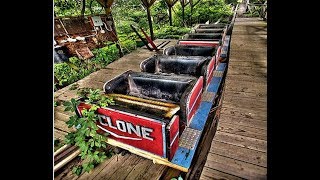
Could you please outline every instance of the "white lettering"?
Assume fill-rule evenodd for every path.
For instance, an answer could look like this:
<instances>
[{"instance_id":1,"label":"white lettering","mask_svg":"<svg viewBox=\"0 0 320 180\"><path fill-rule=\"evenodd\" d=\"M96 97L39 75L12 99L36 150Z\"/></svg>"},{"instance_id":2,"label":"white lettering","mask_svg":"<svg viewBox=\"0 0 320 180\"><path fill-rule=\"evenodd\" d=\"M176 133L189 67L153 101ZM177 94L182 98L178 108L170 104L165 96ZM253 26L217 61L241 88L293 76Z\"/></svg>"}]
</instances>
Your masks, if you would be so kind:
<instances>
[{"instance_id":1,"label":"white lettering","mask_svg":"<svg viewBox=\"0 0 320 180\"><path fill-rule=\"evenodd\" d=\"M137 136L141 137L141 135L140 126L138 125L137 124L135 129L134 126L130 123L126 122L127 128L129 134L132 134L132 130Z\"/></svg>"},{"instance_id":2,"label":"white lettering","mask_svg":"<svg viewBox=\"0 0 320 180\"><path fill-rule=\"evenodd\" d=\"M152 141L154 140L152 139L154 138L150 137L150 133L154 131L153 130L149 128L142 127L141 129L142 131L142 137L146 139L148 139Z\"/></svg>"},{"instance_id":3,"label":"white lettering","mask_svg":"<svg viewBox=\"0 0 320 180\"><path fill-rule=\"evenodd\" d=\"M116 129L122 132L126 132L130 134L134 134L133 133L139 137L141 137L141 136L146 139L153 141L155 139L150 136L150 135L153 131L153 129L145 127L141 127L140 125L134 125L131 123L120 120L116 120L116 126L113 125L112 122L111 118L107 116L98 114L98 116L100 124L104 126L107 126L111 128Z\"/></svg>"},{"instance_id":4,"label":"white lettering","mask_svg":"<svg viewBox=\"0 0 320 180\"><path fill-rule=\"evenodd\" d=\"M117 120L116 123L118 130L123 132L127 132L125 123L126 122Z\"/></svg>"},{"instance_id":5,"label":"white lettering","mask_svg":"<svg viewBox=\"0 0 320 180\"><path fill-rule=\"evenodd\" d=\"M113 126L112 123L111 118L107 116L106 117L108 118L106 118L110 128L117 129L117 127Z\"/></svg>"}]
</instances>

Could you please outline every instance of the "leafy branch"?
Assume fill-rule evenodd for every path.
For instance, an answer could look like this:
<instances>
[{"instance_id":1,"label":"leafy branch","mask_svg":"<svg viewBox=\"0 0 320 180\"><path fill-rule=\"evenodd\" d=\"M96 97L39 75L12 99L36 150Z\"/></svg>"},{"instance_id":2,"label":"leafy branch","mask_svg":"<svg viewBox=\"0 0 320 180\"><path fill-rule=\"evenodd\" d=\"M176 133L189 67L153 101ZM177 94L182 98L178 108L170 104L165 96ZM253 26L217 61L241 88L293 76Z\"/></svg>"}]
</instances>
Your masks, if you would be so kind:
<instances>
[{"instance_id":1,"label":"leafy branch","mask_svg":"<svg viewBox=\"0 0 320 180\"><path fill-rule=\"evenodd\" d=\"M73 168L73 172L79 176L82 172L88 172L94 168L94 166L104 161L108 157L112 157L112 152L108 150L106 155L107 148L106 139L107 133L102 135L97 133L98 128L96 122L98 119L98 115L96 112L98 108L105 107L114 103L113 99L109 98L102 94L100 90L98 89L95 90L86 88L87 89L81 89L78 93L80 97L85 98L85 103L91 106L90 109L85 109L81 110L82 118L77 115L70 116L68 121L66 123L69 128L74 127L76 128L76 131L67 134L65 139L66 143L78 146L81 152L80 154L82 161L82 165L77 166ZM75 112L78 105L79 105L80 101L72 98L71 101L67 101L64 103L65 111Z\"/></svg>"}]
</instances>

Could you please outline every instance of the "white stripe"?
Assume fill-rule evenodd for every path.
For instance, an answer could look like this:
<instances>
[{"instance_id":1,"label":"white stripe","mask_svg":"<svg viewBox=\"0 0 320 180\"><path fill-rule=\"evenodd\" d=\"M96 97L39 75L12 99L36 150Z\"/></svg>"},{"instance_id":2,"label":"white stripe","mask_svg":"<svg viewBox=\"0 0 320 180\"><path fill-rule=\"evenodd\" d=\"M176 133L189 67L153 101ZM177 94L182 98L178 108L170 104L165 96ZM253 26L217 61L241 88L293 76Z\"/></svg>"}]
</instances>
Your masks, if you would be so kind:
<instances>
[{"instance_id":1,"label":"white stripe","mask_svg":"<svg viewBox=\"0 0 320 180\"><path fill-rule=\"evenodd\" d=\"M175 141L179 134L179 130L174 137L171 143L170 142L170 147L172 147L172 145Z\"/></svg>"},{"instance_id":2,"label":"white stripe","mask_svg":"<svg viewBox=\"0 0 320 180\"><path fill-rule=\"evenodd\" d=\"M201 85L201 90L199 92L199 94L198 94L196 99L193 104L191 108L189 108L189 103L187 104L188 110L188 117L193 108L196 103L197 100L202 93L202 91L203 87ZM193 92L200 82L199 80L198 80L192 91ZM189 100L190 103L190 99L192 95L191 93ZM202 79L203 81L203 78L201 75Z\"/></svg>"}]
</instances>

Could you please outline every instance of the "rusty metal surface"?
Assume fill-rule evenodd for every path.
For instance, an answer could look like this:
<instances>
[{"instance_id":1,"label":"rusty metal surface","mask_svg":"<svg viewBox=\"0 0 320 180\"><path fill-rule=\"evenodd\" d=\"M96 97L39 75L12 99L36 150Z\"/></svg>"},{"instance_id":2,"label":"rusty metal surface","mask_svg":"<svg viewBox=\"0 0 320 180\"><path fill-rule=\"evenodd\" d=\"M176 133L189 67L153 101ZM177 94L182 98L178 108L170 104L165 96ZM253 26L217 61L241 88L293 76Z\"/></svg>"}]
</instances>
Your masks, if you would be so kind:
<instances>
[{"instance_id":1,"label":"rusty metal surface","mask_svg":"<svg viewBox=\"0 0 320 180\"><path fill-rule=\"evenodd\" d=\"M96 30L91 21L91 16L80 17L82 16L72 17L56 17L54 21L54 39L57 43L57 45L66 46L69 50L72 55L77 55L76 50L82 49L87 47L91 50L97 48L105 46L104 42L110 41L115 43L118 39L115 32L116 32L112 15L108 16L104 14L96 15L96 16L100 16L101 20L104 24L103 26L99 26L100 30ZM69 42L67 38L78 39L74 42ZM82 38L81 40L76 38L78 37ZM110 24L111 21L111 26Z\"/></svg>"},{"instance_id":2,"label":"rusty metal surface","mask_svg":"<svg viewBox=\"0 0 320 180\"><path fill-rule=\"evenodd\" d=\"M76 50L76 53L80 59L88 59L94 56L93 54L88 47L84 47Z\"/></svg>"},{"instance_id":3,"label":"rusty metal surface","mask_svg":"<svg viewBox=\"0 0 320 180\"><path fill-rule=\"evenodd\" d=\"M204 92L202 96L202 101L212 102L214 100L216 93L212 92Z\"/></svg>"},{"instance_id":4,"label":"rusty metal surface","mask_svg":"<svg viewBox=\"0 0 320 180\"><path fill-rule=\"evenodd\" d=\"M194 149L196 143L198 138L200 138L200 135L201 131L187 127L183 132L179 140L179 146L182 147L189 149Z\"/></svg>"},{"instance_id":5,"label":"rusty metal surface","mask_svg":"<svg viewBox=\"0 0 320 180\"><path fill-rule=\"evenodd\" d=\"M165 111L164 117L169 118L171 118L176 112L180 110L180 106L179 106L175 104L157 101L150 100L136 97L127 95L111 93L106 95L111 97L116 101L120 101L126 103L133 104L131 105L141 106L158 110Z\"/></svg>"},{"instance_id":6,"label":"rusty metal surface","mask_svg":"<svg viewBox=\"0 0 320 180\"><path fill-rule=\"evenodd\" d=\"M222 71L214 71L214 72L213 76L218 77L222 77L224 72Z\"/></svg>"}]
</instances>

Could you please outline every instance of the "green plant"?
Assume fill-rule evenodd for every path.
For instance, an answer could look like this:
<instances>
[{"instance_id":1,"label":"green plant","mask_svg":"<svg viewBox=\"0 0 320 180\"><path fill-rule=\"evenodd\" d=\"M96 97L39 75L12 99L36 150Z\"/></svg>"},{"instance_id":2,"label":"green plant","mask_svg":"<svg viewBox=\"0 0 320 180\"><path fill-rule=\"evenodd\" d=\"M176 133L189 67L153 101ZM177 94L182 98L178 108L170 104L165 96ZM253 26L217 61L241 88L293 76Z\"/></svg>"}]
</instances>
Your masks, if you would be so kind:
<instances>
[{"instance_id":1,"label":"green plant","mask_svg":"<svg viewBox=\"0 0 320 180\"><path fill-rule=\"evenodd\" d=\"M79 84L75 83L73 84L69 87L69 90L74 90L78 88L79 86Z\"/></svg>"},{"instance_id":2,"label":"green plant","mask_svg":"<svg viewBox=\"0 0 320 180\"><path fill-rule=\"evenodd\" d=\"M54 151L58 150L60 148L65 144L59 140L61 139L55 139L54 142Z\"/></svg>"},{"instance_id":3,"label":"green plant","mask_svg":"<svg viewBox=\"0 0 320 180\"><path fill-rule=\"evenodd\" d=\"M56 107L60 105L60 102L58 101L54 101L54 107Z\"/></svg>"},{"instance_id":4,"label":"green plant","mask_svg":"<svg viewBox=\"0 0 320 180\"><path fill-rule=\"evenodd\" d=\"M65 86L70 84L78 80L78 75L77 71L71 68L67 63L63 62L64 63L54 64L54 73L59 82L60 87L61 86Z\"/></svg>"},{"instance_id":5,"label":"green plant","mask_svg":"<svg viewBox=\"0 0 320 180\"><path fill-rule=\"evenodd\" d=\"M90 109L85 109L81 110L82 118L77 115L70 116L68 121L66 123L69 128L75 127L76 131L67 134L65 141L68 144L73 144L79 147L80 151L81 151L80 155L82 160L82 164L73 168L73 172L78 175L85 171L88 172L96 165L100 163L108 157L112 155L111 151L106 152L106 137L108 134L106 133L102 135L97 133L98 128L95 122L98 120L98 116L96 110L101 107L105 107L115 102L112 99L105 96L101 93L99 89L94 90L90 89L80 90L81 97L85 97L86 104L91 105ZM80 101L72 98L71 101L67 101L64 103L65 111L75 112L77 106L79 105Z\"/></svg>"},{"instance_id":6,"label":"green plant","mask_svg":"<svg viewBox=\"0 0 320 180\"><path fill-rule=\"evenodd\" d=\"M160 29L155 31L155 35L157 38L170 39L178 39L183 35L189 32L190 32L190 28L183 27L171 26L164 26Z\"/></svg>"},{"instance_id":7,"label":"green plant","mask_svg":"<svg viewBox=\"0 0 320 180\"><path fill-rule=\"evenodd\" d=\"M185 20L187 25L192 26L193 24L200 23L204 23L209 20L210 22L214 22L218 20L221 17L232 15L231 6L227 5L224 0L202 0L201 2L196 5L193 9L192 14L191 13L191 8L185 8ZM182 8L179 2L173 8L175 13L173 13L173 24L179 27L182 23Z\"/></svg>"},{"instance_id":8,"label":"green plant","mask_svg":"<svg viewBox=\"0 0 320 180\"><path fill-rule=\"evenodd\" d=\"M171 180L183 180L183 177L182 179L181 175L177 178L171 178Z\"/></svg>"}]
</instances>

